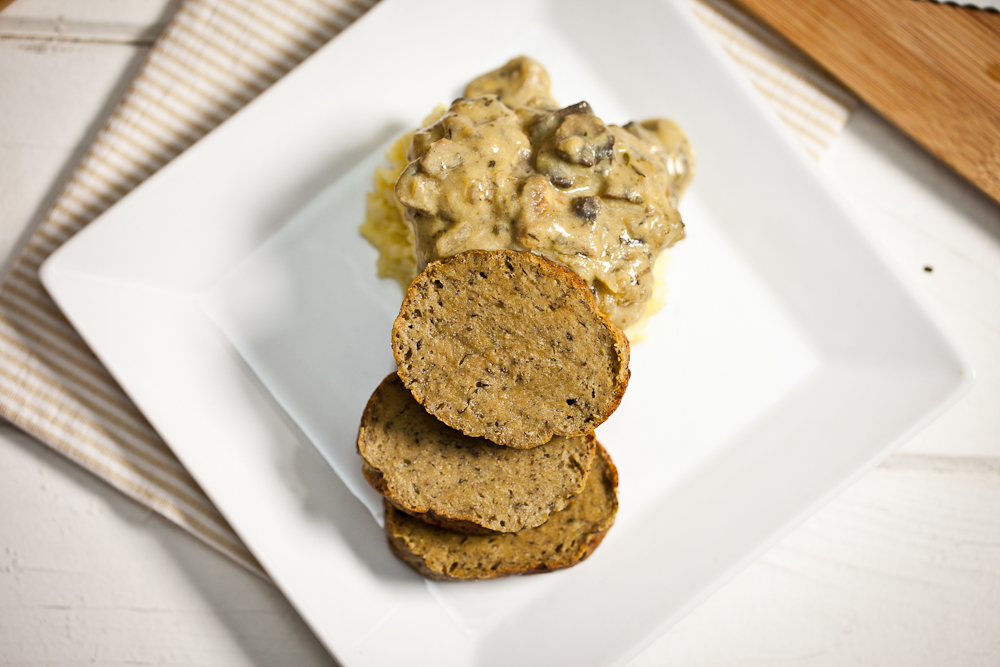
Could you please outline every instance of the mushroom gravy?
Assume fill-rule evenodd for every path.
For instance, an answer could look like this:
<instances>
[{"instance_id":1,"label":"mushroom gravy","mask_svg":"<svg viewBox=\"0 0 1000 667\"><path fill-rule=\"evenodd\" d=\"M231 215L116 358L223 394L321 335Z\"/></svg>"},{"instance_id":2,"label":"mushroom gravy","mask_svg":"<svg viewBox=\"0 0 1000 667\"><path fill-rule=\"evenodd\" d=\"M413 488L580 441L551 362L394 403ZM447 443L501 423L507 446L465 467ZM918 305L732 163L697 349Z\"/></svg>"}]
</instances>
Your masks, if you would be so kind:
<instances>
[{"instance_id":1,"label":"mushroom gravy","mask_svg":"<svg viewBox=\"0 0 1000 667\"><path fill-rule=\"evenodd\" d=\"M659 254L685 236L677 202L692 176L693 157L685 135L672 120L654 119L619 126L605 124L584 101L561 109L550 95L548 74L538 62L520 56L496 70L474 79L441 117L411 134L406 157L408 163L395 183L394 194L412 233L417 272L430 262L472 249L525 249L570 267L588 283L601 309L622 330L638 322L653 293L653 267Z\"/></svg>"}]
</instances>

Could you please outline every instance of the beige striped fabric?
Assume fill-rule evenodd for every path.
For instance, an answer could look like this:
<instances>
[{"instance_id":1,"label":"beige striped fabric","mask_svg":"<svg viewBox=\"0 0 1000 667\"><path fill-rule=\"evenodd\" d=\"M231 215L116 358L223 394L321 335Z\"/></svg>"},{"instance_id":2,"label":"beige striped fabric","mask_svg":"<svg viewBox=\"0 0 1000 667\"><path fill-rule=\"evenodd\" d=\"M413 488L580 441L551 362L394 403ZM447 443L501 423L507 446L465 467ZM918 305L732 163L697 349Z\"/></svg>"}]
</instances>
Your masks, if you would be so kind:
<instances>
[{"instance_id":1,"label":"beige striped fabric","mask_svg":"<svg viewBox=\"0 0 1000 667\"><path fill-rule=\"evenodd\" d=\"M38 280L38 267L56 248L156 170L212 129L370 8L375 0L185 0L65 187L0 286L0 415L254 572L266 577L255 560L190 476L48 298ZM814 155L819 155L845 123L853 102L850 96L774 37L719 0L688 0L699 17Z\"/></svg>"}]
</instances>

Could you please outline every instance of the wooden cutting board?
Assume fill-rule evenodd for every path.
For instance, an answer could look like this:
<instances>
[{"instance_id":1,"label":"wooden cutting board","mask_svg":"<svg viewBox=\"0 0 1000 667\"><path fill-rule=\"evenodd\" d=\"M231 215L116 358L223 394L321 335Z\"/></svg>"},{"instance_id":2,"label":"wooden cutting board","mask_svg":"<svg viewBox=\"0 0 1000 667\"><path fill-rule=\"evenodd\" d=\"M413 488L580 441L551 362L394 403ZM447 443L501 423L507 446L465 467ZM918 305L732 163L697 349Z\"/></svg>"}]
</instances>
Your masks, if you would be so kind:
<instances>
[{"instance_id":1,"label":"wooden cutting board","mask_svg":"<svg viewBox=\"0 0 1000 667\"><path fill-rule=\"evenodd\" d=\"M739 0L743 6L816 60L866 102L929 150L1000 203L1000 13L918 0Z\"/></svg>"}]
</instances>

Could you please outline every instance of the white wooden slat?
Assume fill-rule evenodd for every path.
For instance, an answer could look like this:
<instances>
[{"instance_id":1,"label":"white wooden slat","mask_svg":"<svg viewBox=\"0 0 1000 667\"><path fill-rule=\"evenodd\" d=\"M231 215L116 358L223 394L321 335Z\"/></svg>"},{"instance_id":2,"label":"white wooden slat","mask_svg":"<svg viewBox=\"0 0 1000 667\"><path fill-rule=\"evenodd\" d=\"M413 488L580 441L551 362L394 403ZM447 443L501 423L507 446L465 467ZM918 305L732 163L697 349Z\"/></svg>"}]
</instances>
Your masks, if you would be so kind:
<instances>
[{"instance_id":1,"label":"white wooden slat","mask_svg":"<svg viewBox=\"0 0 1000 667\"><path fill-rule=\"evenodd\" d=\"M149 45L162 30L180 0L40 0L17 0L0 13L0 37L16 37L38 39L58 39L64 41L105 41Z\"/></svg>"}]
</instances>

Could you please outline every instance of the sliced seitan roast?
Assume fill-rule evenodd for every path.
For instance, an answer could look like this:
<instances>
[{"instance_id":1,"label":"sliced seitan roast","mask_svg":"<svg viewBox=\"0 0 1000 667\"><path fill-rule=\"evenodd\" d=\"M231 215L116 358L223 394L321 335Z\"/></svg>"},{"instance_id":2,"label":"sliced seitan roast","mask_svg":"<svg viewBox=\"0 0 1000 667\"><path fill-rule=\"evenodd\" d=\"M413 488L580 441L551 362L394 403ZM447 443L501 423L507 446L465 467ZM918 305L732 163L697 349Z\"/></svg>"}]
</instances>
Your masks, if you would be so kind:
<instances>
[{"instance_id":1,"label":"sliced seitan roast","mask_svg":"<svg viewBox=\"0 0 1000 667\"><path fill-rule=\"evenodd\" d=\"M594 461L596 446L593 434L570 438L557 437L537 448L522 450L497 445L485 439L466 436L430 415L417 403L395 373L382 382L369 401L362 417L357 448L364 461L363 471L370 484L396 507L429 522L465 532L512 532L544 523L552 513L563 509L572 497L580 493Z\"/></svg>"},{"instance_id":2,"label":"sliced seitan roast","mask_svg":"<svg viewBox=\"0 0 1000 667\"><path fill-rule=\"evenodd\" d=\"M629 380L629 345L623 333L599 310L590 289L572 270L528 252L505 250L473 250L429 264L411 285L393 327L392 342L400 378L426 410L442 421L468 435L516 448L531 448L546 442L554 435L573 437L590 433L616 410Z\"/></svg>"},{"instance_id":3,"label":"sliced seitan roast","mask_svg":"<svg viewBox=\"0 0 1000 667\"><path fill-rule=\"evenodd\" d=\"M391 548L398 556L422 574L431 578L464 580L496 578L513 575L539 573L572 566L587 558L600 543L613 523L617 510L617 472L607 452L598 444L597 456L583 492L574 498L565 509L552 515L546 523L514 533L483 535L470 535L430 525L395 509L391 504L386 504L385 527Z\"/></svg>"}]
</instances>

